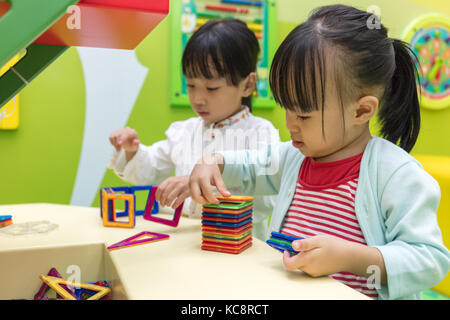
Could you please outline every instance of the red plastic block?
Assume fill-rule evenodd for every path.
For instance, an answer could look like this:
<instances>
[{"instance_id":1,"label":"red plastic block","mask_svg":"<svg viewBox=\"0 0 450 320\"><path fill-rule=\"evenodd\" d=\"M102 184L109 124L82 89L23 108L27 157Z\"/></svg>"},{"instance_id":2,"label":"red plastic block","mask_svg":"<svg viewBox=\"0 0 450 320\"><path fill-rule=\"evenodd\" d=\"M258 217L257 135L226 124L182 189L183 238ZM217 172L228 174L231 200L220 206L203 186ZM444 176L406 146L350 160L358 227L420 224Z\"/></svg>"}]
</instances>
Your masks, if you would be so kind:
<instances>
[{"instance_id":1,"label":"red plastic block","mask_svg":"<svg viewBox=\"0 0 450 320\"><path fill-rule=\"evenodd\" d=\"M79 14L75 11L70 11L62 17L50 28L37 39L35 43L39 44L94 47L100 48L133 49L166 17L169 11L169 0L82 0L76 5L79 9ZM79 28L73 27L78 25L74 21L79 21Z\"/></svg>"}]
</instances>

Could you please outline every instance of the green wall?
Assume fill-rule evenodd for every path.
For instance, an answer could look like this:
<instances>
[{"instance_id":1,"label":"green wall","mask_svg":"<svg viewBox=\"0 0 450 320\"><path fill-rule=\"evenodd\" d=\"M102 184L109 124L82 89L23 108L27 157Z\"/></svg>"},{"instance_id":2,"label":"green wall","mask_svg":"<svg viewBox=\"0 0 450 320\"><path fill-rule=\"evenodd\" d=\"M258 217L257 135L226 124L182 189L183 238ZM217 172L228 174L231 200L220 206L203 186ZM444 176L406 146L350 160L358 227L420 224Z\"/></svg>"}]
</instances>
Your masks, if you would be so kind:
<instances>
[{"instance_id":1,"label":"green wall","mask_svg":"<svg viewBox=\"0 0 450 320\"><path fill-rule=\"evenodd\" d=\"M83 74L79 57L75 48L71 48L21 92L22 98L19 129L12 131L0 131L0 204L38 202L69 203L77 170L83 136L85 109L85 92ZM142 142L149 144L164 138L164 132L173 121L182 120L196 115L190 108L170 108L169 103L169 44L170 14L136 49L137 57L142 64L150 69L127 125L136 129ZM437 11L445 1L381 0L375 2L381 10L382 22L390 29L390 36L399 37L410 21L424 14ZM450 140L441 138L449 135L450 108L437 112L423 110L423 121L422 130L414 152L431 154L450 155ZM352 5L364 10L375 1L318 1L278 0L279 19L278 23L279 43L291 29L306 18L310 10L314 7L338 2ZM255 110L253 114L269 119L280 131L281 138L285 141L289 139L289 135L284 126L284 112L280 107L270 110ZM125 185L111 171L107 171L101 186ZM98 195L92 204L98 207ZM106 113L104 121L109 121Z\"/></svg>"}]
</instances>

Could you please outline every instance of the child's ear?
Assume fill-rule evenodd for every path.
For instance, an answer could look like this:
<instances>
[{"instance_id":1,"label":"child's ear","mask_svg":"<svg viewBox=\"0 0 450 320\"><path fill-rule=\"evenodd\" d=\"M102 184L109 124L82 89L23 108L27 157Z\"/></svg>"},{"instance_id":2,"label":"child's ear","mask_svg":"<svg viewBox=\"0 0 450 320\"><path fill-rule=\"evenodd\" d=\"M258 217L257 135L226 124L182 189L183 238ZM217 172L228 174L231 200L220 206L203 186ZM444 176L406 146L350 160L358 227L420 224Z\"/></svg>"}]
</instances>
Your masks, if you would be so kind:
<instances>
[{"instance_id":1,"label":"child's ear","mask_svg":"<svg viewBox=\"0 0 450 320\"><path fill-rule=\"evenodd\" d=\"M377 97L368 95L361 98L355 103L354 108L353 120L355 124L363 124L369 121L376 113L379 105L379 101Z\"/></svg>"},{"instance_id":2,"label":"child's ear","mask_svg":"<svg viewBox=\"0 0 450 320\"><path fill-rule=\"evenodd\" d=\"M243 96L246 97L247 97L251 95L255 89L256 85L256 72L252 72L244 79L243 83L244 87L243 88Z\"/></svg>"}]
</instances>

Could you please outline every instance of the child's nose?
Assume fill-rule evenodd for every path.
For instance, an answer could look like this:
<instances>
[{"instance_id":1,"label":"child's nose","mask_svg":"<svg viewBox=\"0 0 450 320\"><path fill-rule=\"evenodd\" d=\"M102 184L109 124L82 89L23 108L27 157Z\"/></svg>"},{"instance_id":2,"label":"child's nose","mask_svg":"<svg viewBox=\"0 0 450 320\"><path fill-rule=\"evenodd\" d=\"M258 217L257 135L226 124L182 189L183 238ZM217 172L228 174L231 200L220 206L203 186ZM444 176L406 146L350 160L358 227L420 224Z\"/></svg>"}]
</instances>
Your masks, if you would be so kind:
<instances>
[{"instance_id":1,"label":"child's nose","mask_svg":"<svg viewBox=\"0 0 450 320\"><path fill-rule=\"evenodd\" d=\"M196 93L193 98L194 103L197 105L205 105L206 101L205 96L199 93Z\"/></svg>"}]
</instances>

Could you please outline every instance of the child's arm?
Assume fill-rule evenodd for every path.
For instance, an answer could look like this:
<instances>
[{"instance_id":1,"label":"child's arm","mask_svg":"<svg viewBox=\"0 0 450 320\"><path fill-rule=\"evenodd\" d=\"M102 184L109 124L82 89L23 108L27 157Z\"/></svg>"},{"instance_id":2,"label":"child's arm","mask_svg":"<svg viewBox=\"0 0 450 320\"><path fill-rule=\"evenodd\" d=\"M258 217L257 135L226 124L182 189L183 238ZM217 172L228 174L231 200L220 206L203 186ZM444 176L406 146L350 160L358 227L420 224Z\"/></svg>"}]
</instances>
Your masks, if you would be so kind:
<instances>
[{"instance_id":1,"label":"child's arm","mask_svg":"<svg viewBox=\"0 0 450 320\"><path fill-rule=\"evenodd\" d=\"M139 143L136 132L132 129L128 128L122 129L112 133L110 137L110 143L114 146L115 151L107 168L113 169L116 174L123 180L136 185L154 184L158 184L166 178L171 176L175 169L175 165L172 159L171 155L174 145L173 137L175 131L173 123L166 132L168 139L159 141L150 146L145 146Z\"/></svg>"},{"instance_id":2,"label":"child's arm","mask_svg":"<svg viewBox=\"0 0 450 320\"><path fill-rule=\"evenodd\" d=\"M383 257L386 267L389 298L396 298L419 292L437 285L448 273L450 266L450 253L443 243L441 232L437 223L436 213L439 205L440 197L440 189L438 183L427 173L415 163L409 162L392 174L381 193L381 211L384 217L386 244L377 246Z\"/></svg>"},{"instance_id":3,"label":"child's arm","mask_svg":"<svg viewBox=\"0 0 450 320\"><path fill-rule=\"evenodd\" d=\"M277 194L280 186L281 178L283 171L283 162L279 159L286 159L282 155L287 149L288 144L282 144L274 144L258 152L254 150L225 151L206 156L195 165L190 177L190 191L193 199L202 204L209 203L218 203L215 198L211 187L216 186L219 192L225 196L230 195L225 185L232 187L239 187L243 194L262 195L268 195Z\"/></svg>"},{"instance_id":4,"label":"child's arm","mask_svg":"<svg viewBox=\"0 0 450 320\"><path fill-rule=\"evenodd\" d=\"M367 278L374 274L374 279L379 280L378 284L387 285L387 279L386 270L382 255L377 248L360 244L329 235L321 235L292 242L293 249L302 252L291 257L287 251L283 256L283 261L287 270L294 270L299 269L314 277L328 275L340 272L349 272Z\"/></svg>"},{"instance_id":5,"label":"child's arm","mask_svg":"<svg viewBox=\"0 0 450 320\"><path fill-rule=\"evenodd\" d=\"M215 186L220 193L225 196L231 196L224 183L222 177L222 173L224 169L224 159L222 155L218 154L212 154L204 157L195 165L190 176L189 182L190 192L193 199L200 204L219 203L213 194L211 186Z\"/></svg>"},{"instance_id":6,"label":"child's arm","mask_svg":"<svg viewBox=\"0 0 450 320\"><path fill-rule=\"evenodd\" d=\"M112 132L109 138L110 142L115 148L116 152L120 152L122 148L125 152L126 162L130 161L136 153L138 149L140 144L137 133L134 129L127 127L122 129L116 130Z\"/></svg>"}]
</instances>

